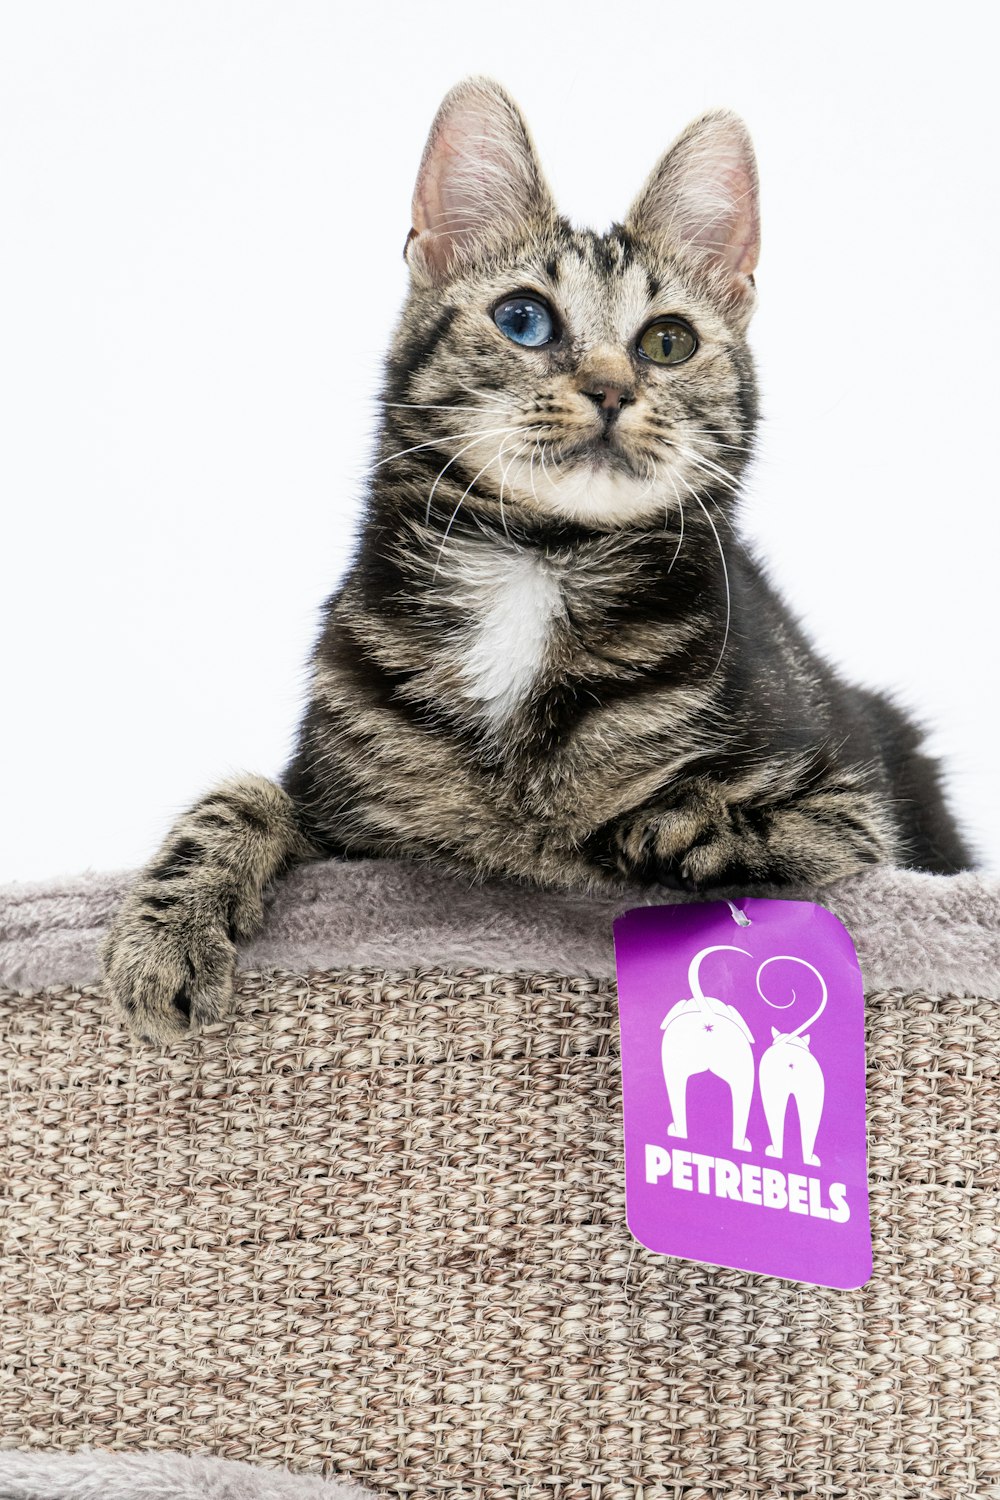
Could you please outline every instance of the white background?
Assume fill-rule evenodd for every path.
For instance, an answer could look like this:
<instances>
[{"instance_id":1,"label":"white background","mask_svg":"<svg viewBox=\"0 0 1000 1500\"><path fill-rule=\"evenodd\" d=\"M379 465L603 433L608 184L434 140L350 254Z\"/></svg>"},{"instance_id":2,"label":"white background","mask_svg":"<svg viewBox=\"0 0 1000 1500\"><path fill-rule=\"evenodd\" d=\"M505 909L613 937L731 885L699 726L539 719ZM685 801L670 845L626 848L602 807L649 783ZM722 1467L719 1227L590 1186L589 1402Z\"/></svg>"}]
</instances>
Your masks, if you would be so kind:
<instances>
[{"instance_id":1,"label":"white background","mask_svg":"<svg viewBox=\"0 0 1000 1500\"><path fill-rule=\"evenodd\" d=\"M3 509L0 882L141 864L193 796L240 768L277 774L290 748L319 608L348 560L371 441L379 367L406 284L401 258L414 176L427 128L445 89L471 71L497 76L525 109L561 208L579 222L603 226L622 214L658 155L691 116L720 103L742 112L756 140L762 177L764 240L754 338L767 417L745 525L823 650L856 678L892 689L930 724L962 817L991 866L1000 869L1000 804L992 772L998 724L993 620L997 594L994 460L1000 343L995 45L971 6L614 3L386 4L9 0L0 7L0 497Z\"/></svg>"}]
</instances>

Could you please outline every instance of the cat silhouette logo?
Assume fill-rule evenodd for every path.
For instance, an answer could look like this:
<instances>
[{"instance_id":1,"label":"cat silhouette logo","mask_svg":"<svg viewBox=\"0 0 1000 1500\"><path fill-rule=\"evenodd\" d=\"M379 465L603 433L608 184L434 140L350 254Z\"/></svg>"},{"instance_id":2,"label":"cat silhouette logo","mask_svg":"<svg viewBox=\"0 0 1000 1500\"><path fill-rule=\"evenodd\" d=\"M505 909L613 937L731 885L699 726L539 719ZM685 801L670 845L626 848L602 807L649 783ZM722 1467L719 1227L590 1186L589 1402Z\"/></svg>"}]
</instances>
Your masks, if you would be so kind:
<instances>
[{"instance_id":1,"label":"cat silhouette logo","mask_svg":"<svg viewBox=\"0 0 1000 1500\"><path fill-rule=\"evenodd\" d=\"M641 908L627 913L615 923L621 1026L628 1224L636 1239L653 1251L835 1287L860 1287L871 1273L864 1114L863 988L857 960L848 932L830 912L812 903L747 899L740 902ZM739 943L727 941L739 921Z\"/></svg>"},{"instance_id":2,"label":"cat silhouette logo","mask_svg":"<svg viewBox=\"0 0 1000 1500\"><path fill-rule=\"evenodd\" d=\"M751 1150L746 1134L754 1080L753 1036L741 1013L731 1005L703 994L699 977L700 965L709 954L727 949L746 954L746 950L722 944L703 948L691 961L689 972L690 998L678 1002L663 1019L662 1065L672 1116L668 1131L671 1136L687 1137L686 1093L690 1077L708 1071L727 1082L732 1098L732 1149L742 1151Z\"/></svg>"},{"instance_id":3,"label":"cat silhouette logo","mask_svg":"<svg viewBox=\"0 0 1000 1500\"><path fill-rule=\"evenodd\" d=\"M691 961L687 978L692 996L675 1004L663 1020L662 1066L672 1115L668 1135L687 1137L686 1091L691 1076L707 1071L726 1081L732 1097L732 1150L748 1151L752 1148L746 1134L755 1074L752 1046L754 1039L744 1018L734 1006L705 995L700 983L701 962L713 952L728 950L750 956L747 950L730 945L713 945L699 951ZM805 1030L821 1017L829 995L821 973L804 959L782 954L765 961L756 974L757 991L766 1004L779 1009L761 990L761 975L768 964L784 959L804 965L818 980L822 991L819 1006L810 1018L788 1033L771 1026L772 1042L759 1063L759 1086L770 1136L766 1155L782 1157L785 1122L790 1098L796 1102L802 1137L803 1163L820 1166L814 1148L825 1097L825 1082L821 1066L809 1050L810 1037Z\"/></svg>"}]
</instances>

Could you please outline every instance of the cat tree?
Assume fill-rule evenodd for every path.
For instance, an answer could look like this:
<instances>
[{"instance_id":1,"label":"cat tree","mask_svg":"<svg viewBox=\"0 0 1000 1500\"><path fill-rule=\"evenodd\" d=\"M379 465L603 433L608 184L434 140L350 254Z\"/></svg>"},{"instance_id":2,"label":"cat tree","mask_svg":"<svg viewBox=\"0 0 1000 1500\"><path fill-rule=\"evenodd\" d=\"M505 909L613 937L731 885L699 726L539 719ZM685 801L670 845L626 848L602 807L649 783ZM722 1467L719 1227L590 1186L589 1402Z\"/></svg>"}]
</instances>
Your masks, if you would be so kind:
<instances>
[{"instance_id":1,"label":"cat tree","mask_svg":"<svg viewBox=\"0 0 1000 1500\"><path fill-rule=\"evenodd\" d=\"M784 1500L791 1495L966 1500L1000 1483L1000 1328L997 1191L1000 1180L1000 882L879 870L822 893L854 935L867 983L869 1157L876 1270L860 1292L830 1291L654 1256L632 1241L625 1226L611 920L625 906L680 897L640 891L618 901L477 886L417 865L364 861L302 867L275 893L262 936L244 948L233 1019L169 1048L133 1043L101 998L96 949L126 882L106 875L0 892L2 1251L0 1255L0 1450L35 1450L31 1460L0 1452L0 1497L336 1496L321 1474L363 1484L380 1495L565 1500ZM157 1458L57 1457L84 1448L253 1462L253 1472Z\"/></svg>"}]
</instances>

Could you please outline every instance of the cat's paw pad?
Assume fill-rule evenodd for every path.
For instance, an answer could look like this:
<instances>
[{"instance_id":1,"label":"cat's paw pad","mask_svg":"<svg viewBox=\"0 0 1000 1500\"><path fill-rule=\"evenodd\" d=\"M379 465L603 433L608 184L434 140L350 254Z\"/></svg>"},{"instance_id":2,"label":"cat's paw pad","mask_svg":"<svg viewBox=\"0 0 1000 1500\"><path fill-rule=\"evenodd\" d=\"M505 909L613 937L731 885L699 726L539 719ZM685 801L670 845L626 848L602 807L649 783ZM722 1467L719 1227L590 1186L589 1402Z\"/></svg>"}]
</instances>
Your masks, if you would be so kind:
<instances>
[{"instance_id":1,"label":"cat's paw pad","mask_svg":"<svg viewBox=\"0 0 1000 1500\"><path fill-rule=\"evenodd\" d=\"M141 896L130 896L116 919L102 951L107 991L117 1011L134 1035L149 1041L173 1041L189 1033L192 1026L201 1026L222 1019L231 1001L236 954L229 930L220 920L210 916L163 917L144 908Z\"/></svg>"}]
</instances>

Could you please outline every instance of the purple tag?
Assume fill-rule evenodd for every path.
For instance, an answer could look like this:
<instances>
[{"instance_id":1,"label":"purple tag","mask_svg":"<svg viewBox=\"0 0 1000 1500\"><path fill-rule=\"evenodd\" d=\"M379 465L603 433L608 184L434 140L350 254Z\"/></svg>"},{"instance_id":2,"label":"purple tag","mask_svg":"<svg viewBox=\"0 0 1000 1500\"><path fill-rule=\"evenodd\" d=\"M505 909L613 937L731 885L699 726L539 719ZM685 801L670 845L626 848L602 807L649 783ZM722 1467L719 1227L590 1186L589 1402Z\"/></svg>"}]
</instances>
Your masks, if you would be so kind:
<instances>
[{"instance_id":1,"label":"purple tag","mask_svg":"<svg viewBox=\"0 0 1000 1500\"><path fill-rule=\"evenodd\" d=\"M627 1221L634 1238L658 1253L835 1288L856 1289L870 1279L872 1264L866 1161L863 981L852 939L835 915L814 903L748 898L739 901L638 908L624 913L615 923L623 1080Z\"/></svg>"}]
</instances>

